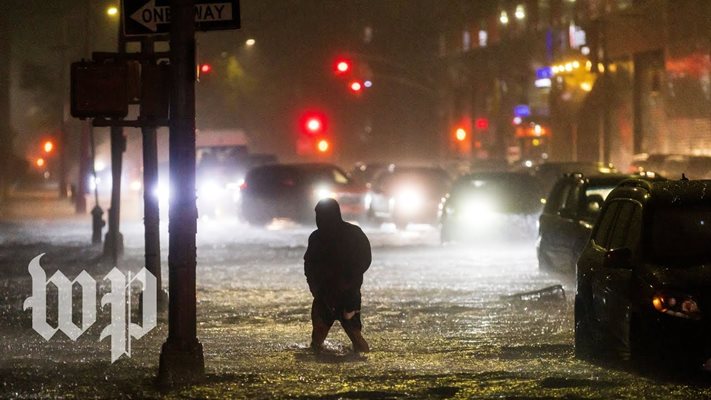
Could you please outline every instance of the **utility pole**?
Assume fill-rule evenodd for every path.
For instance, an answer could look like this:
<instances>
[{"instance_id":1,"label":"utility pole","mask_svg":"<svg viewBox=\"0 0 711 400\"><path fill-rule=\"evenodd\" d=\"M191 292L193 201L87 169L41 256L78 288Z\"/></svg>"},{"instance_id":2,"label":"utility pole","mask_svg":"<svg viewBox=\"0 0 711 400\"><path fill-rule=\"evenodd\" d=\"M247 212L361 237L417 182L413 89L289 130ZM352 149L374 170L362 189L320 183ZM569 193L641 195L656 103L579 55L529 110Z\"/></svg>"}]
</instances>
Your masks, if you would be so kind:
<instances>
[{"instance_id":1,"label":"utility pole","mask_svg":"<svg viewBox=\"0 0 711 400\"><path fill-rule=\"evenodd\" d=\"M196 249L197 213L195 191L195 19L194 0L171 0L170 5L171 18L170 37L171 88L170 127L170 176L175 188L170 203L169 222L169 335L161 350L159 373L158 379L161 384L169 386L193 383L204 378L204 360L202 346L196 337Z\"/></svg>"}]
</instances>

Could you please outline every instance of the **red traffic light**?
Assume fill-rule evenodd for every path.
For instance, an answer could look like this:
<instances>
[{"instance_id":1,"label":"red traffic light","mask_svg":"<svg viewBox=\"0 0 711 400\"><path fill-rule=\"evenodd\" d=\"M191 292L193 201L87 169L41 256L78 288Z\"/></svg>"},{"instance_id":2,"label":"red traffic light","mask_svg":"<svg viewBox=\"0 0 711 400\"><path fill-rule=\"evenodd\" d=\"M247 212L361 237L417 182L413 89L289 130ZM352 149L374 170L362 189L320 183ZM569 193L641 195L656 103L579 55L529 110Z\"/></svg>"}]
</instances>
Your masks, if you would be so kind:
<instances>
[{"instance_id":1,"label":"red traffic light","mask_svg":"<svg viewBox=\"0 0 711 400\"><path fill-rule=\"evenodd\" d=\"M346 59L339 59L335 62L334 71L335 73L339 75L345 74L351 70L351 61Z\"/></svg>"},{"instance_id":2,"label":"red traffic light","mask_svg":"<svg viewBox=\"0 0 711 400\"><path fill-rule=\"evenodd\" d=\"M486 118L477 118L475 121L475 125L477 129L482 130L487 130L489 127L489 120Z\"/></svg>"},{"instance_id":3,"label":"red traffic light","mask_svg":"<svg viewBox=\"0 0 711 400\"><path fill-rule=\"evenodd\" d=\"M322 122L319 118L315 117L312 117L308 119L306 123L306 127L307 131L314 133L317 133L321 131L323 127L323 123Z\"/></svg>"},{"instance_id":4,"label":"red traffic light","mask_svg":"<svg viewBox=\"0 0 711 400\"><path fill-rule=\"evenodd\" d=\"M319 112L311 111L303 114L300 120L300 128L302 132L310 136L313 136L321 134L325 132L327 128L327 122L325 116Z\"/></svg>"},{"instance_id":5,"label":"red traffic light","mask_svg":"<svg viewBox=\"0 0 711 400\"><path fill-rule=\"evenodd\" d=\"M347 72L350 68L350 64L348 62L344 61L340 61L337 65L337 71L343 73Z\"/></svg>"},{"instance_id":6,"label":"red traffic light","mask_svg":"<svg viewBox=\"0 0 711 400\"><path fill-rule=\"evenodd\" d=\"M356 81L354 81L350 83L349 87L351 91L355 93L359 93L362 90L363 86L360 82Z\"/></svg>"},{"instance_id":7,"label":"red traffic light","mask_svg":"<svg viewBox=\"0 0 711 400\"><path fill-rule=\"evenodd\" d=\"M211 72L212 70L212 66L209 64L200 64L199 69L201 74L207 74Z\"/></svg>"}]
</instances>

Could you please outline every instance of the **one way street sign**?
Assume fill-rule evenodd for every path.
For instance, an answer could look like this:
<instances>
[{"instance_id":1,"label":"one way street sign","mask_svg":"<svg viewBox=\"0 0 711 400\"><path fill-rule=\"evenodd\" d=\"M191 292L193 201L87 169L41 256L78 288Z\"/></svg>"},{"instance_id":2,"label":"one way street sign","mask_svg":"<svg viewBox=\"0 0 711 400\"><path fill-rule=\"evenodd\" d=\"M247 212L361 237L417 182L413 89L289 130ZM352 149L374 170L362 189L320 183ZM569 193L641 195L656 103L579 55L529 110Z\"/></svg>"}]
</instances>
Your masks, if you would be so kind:
<instances>
[{"instance_id":1,"label":"one way street sign","mask_svg":"<svg viewBox=\"0 0 711 400\"><path fill-rule=\"evenodd\" d=\"M125 36L135 36L161 34L167 34L170 30L170 0L122 0L121 18L123 22ZM205 31L215 30L236 29L240 28L239 0L195 0L195 14L196 30Z\"/></svg>"}]
</instances>

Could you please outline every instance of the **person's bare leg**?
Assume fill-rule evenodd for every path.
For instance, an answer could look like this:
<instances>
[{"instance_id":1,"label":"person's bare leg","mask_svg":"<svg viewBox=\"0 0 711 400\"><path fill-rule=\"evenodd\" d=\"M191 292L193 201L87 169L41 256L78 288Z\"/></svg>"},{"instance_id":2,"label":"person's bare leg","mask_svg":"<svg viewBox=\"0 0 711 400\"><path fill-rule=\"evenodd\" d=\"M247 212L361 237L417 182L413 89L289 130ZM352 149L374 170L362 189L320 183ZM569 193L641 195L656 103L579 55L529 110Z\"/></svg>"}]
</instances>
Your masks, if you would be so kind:
<instances>
[{"instance_id":1,"label":"person's bare leg","mask_svg":"<svg viewBox=\"0 0 711 400\"><path fill-rule=\"evenodd\" d=\"M353 344L353 348L354 352L359 353L365 353L370 351L369 345L363 337L360 329L352 327L345 329L346 333Z\"/></svg>"},{"instance_id":2,"label":"person's bare leg","mask_svg":"<svg viewBox=\"0 0 711 400\"><path fill-rule=\"evenodd\" d=\"M311 348L317 351L322 350L324 342L327 336L330 329L328 325L314 321L312 330Z\"/></svg>"},{"instance_id":3,"label":"person's bare leg","mask_svg":"<svg viewBox=\"0 0 711 400\"><path fill-rule=\"evenodd\" d=\"M310 346L313 350L318 351L322 350L324 342L330 330L331 326L326 323L319 315L316 309L316 300L312 305L311 317L312 321L312 329L311 342Z\"/></svg>"},{"instance_id":4,"label":"person's bare leg","mask_svg":"<svg viewBox=\"0 0 711 400\"><path fill-rule=\"evenodd\" d=\"M348 313L344 313L344 319L341 324L352 343L354 352L359 353L369 352L370 350L369 345L363 337L361 332L360 323L356 323L353 319L355 316L356 312L350 312Z\"/></svg>"}]
</instances>

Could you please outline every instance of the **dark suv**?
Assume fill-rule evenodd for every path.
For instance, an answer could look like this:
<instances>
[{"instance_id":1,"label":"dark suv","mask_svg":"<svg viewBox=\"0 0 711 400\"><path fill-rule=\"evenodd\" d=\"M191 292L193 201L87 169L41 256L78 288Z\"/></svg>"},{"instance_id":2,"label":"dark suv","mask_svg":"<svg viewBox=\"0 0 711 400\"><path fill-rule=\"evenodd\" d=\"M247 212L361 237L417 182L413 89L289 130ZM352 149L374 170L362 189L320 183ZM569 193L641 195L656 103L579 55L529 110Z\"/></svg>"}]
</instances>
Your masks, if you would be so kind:
<instances>
[{"instance_id":1,"label":"dark suv","mask_svg":"<svg viewBox=\"0 0 711 400\"><path fill-rule=\"evenodd\" d=\"M557 181L548 195L545 206L539 220L539 230L537 246L539 269L547 271L572 274L575 270L575 264L587 241L601 207L608 194L620 183L627 179L640 178L640 175L609 174L586 176L580 173L567 174ZM650 180L663 180L663 178L650 174L643 179Z\"/></svg>"},{"instance_id":2,"label":"dark suv","mask_svg":"<svg viewBox=\"0 0 711 400\"><path fill-rule=\"evenodd\" d=\"M577 291L575 301L575 348L577 356L585 357L610 351L633 361L643 360L653 356L665 360L673 359L689 366L700 366L711 357L711 232L711 181L683 181L650 182L639 180L631 180L622 183L611 192L604 204L591 236L577 264Z\"/></svg>"}]
</instances>

